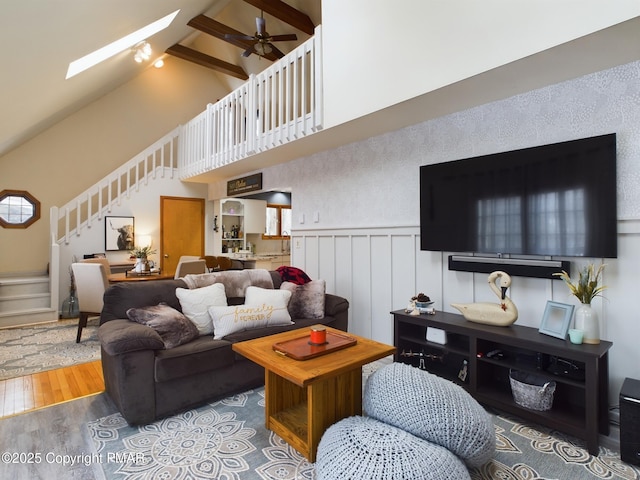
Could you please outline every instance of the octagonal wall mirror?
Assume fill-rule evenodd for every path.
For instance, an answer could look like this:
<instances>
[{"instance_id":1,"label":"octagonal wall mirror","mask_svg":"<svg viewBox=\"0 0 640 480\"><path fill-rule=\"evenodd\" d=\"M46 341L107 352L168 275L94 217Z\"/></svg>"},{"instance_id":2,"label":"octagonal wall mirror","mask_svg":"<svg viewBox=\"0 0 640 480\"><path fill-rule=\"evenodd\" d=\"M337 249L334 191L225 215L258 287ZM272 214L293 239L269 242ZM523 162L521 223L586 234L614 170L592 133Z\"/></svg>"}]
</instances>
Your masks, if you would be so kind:
<instances>
[{"instance_id":1,"label":"octagonal wall mirror","mask_svg":"<svg viewBox=\"0 0 640 480\"><path fill-rule=\"evenodd\" d=\"M40 218L40 202L27 191L13 190L3 190L0 194L0 226L7 228L26 228L35 222Z\"/></svg>"}]
</instances>

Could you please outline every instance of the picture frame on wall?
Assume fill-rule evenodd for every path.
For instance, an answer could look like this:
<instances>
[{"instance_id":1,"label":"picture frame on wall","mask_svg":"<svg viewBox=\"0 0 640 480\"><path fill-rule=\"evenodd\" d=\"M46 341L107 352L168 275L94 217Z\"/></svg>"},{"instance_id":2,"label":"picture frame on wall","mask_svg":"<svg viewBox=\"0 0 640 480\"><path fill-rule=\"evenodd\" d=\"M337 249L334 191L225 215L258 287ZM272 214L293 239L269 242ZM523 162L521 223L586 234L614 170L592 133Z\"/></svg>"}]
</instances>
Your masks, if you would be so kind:
<instances>
[{"instance_id":1,"label":"picture frame on wall","mask_svg":"<svg viewBox=\"0 0 640 480\"><path fill-rule=\"evenodd\" d=\"M135 221L134 217L128 216L105 216L105 251L124 251L133 250L135 243Z\"/></svg>"},{"instance_id":2,"label":"picture frame on wall","mask_svg":"<svg viewBox=\"0 0 640 480\"><path fill-rule=\"evenodd\" d=\"M539 329L540 333L559 338L564 340L566 338L567 334L573 314L574 306L553 301L547 301L542 320Z\"/></svg>"}]
</instances>

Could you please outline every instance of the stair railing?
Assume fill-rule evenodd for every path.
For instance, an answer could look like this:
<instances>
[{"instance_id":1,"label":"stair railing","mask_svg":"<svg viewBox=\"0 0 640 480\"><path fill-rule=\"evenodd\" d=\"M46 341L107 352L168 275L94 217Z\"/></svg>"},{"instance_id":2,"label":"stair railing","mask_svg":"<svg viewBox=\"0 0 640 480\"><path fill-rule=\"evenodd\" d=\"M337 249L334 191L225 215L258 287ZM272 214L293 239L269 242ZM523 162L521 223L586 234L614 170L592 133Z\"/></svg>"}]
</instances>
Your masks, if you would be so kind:
<instances>
[{"instance_id":1,"label":"stair railing","mask_svg":"<svg viewBox=\"0 0 640 480\"><path fill-rule=\"evenodd\" d=\"M113 207L121 204L122 200L129 197L132 191L138 191L141 185L146 185L149 181L159 176L163 179L166 175L172 178L177 175L177 158L179 127L172 131L95 184L62 207L52 207L50 211L52 241L69 245L72 235L80 236L83 229L91 227L94 222L101 220L104 215L110 213Z\"/></svg>"}]
</instances>

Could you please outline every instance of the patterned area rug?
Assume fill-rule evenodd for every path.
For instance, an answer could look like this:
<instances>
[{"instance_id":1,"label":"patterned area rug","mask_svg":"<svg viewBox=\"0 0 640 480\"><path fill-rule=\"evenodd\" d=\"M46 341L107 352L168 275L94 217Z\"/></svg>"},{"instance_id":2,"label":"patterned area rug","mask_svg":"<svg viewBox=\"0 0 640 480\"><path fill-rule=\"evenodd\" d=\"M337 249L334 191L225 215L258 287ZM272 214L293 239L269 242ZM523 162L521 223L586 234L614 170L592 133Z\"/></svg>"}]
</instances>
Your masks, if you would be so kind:
<instances>
[{"instance_id":1,"label":"patterned area rug","mask_svg":"<svg viewBox=\"0 0 640 480\"><path fill-rule=\"evenodd\" d=\"M62 320L41 325L0 330L0 380L6 379L77 364L85 363L100 359L100 346L97 335L98 327L98 318L90 318L87 326L83 330L80 344L75 343L77 332L78 319Z\"/></svg>"},{"instance_id":2,"label":"patterned area rug","mask_svg":"<svg viewBox=\"0 0 640 480\"><path fill-rule=\"evenodd\" d=\"M315 467L279 437L264 428L264 389L259 389L238 395L144 426L130 427L118 413L87 423L88 435L97 456L112 460L100 462L106 478L165 479L241 479L290 480L315 478ZM640 479L640 471L620 461L619 455L615 452L602 448L598 457L590 456L580 442L558 433L522 424L513 418L494 415L497 444L497 451L493 460L480 468L469 471L473 480L514 479L526 480L547 479Z\"/></svg>"},{"instance_id":3,"label":"patterned area rug","mask_svg":"<svg viewBox=\"0 0 640 480\"><path fill-rule=\"evenodd\" d=\"M276 435L264 428L264 389L240 394L145 426L129 427L120 414L111 415L88 424L88 430L96 451L103 458L119 458L117 462L101 464L106 478L167 479L311 479L314 475L314 467L295 450Z\"/></svg>"},{"instance_id":4,"label":"patterned area rug","mask_svg":"<svg viewBox=\"0 0 640 480\"><path fill-rule=\"evenodd\" d=\"M640 470L621 461L619 453L600 446L599 456L593 456L588 453L585 442L559 432L536 425L522 424L520 419L506 415L492 415L496 434L497 451L494 459L481 467L470 471L472 480L512 479L514 480L563 479L617 479L636 480L640 479Z\"/></svg>"}]
</instances>

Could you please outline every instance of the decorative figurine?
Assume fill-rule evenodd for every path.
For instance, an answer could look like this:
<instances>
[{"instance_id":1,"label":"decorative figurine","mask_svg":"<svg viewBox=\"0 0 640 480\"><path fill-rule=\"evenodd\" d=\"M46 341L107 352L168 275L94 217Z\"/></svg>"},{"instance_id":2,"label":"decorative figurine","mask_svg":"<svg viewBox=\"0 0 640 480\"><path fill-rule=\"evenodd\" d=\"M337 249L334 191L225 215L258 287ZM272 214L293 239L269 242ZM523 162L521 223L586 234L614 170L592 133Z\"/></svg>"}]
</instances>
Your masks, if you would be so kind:
<instances>
[{"instance_id":1,"label":"decorative figurine","mask_svg":"<svg viewBox=\"0 0 640 480\"><path fill-rule=\"evenodd\" d=\"M416 301L413 299L411 299L408 304L405 310L405 312L411 315L419 315L420 313L416 307Z\"/></svg>"},{"instance_id":2,"label":"decorative figurine","mask_svg":"<svg viewBox=\"0 0 640 480\"><path fill-rule=\"evenodd\" d=\"M474 322L498 326L508 326L514 323L518 317L518 312L516 307L509 297L506 296L506 292L511 284L511 277L506 273L502 271L494 271L488 277L488 282L491 289L496 295L500 299L500 303L491 303L451 304L451 306L459 310L466 320Z\"/></svg>"}]
</instances>

